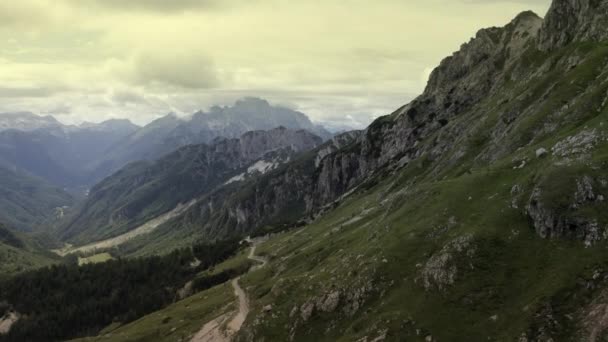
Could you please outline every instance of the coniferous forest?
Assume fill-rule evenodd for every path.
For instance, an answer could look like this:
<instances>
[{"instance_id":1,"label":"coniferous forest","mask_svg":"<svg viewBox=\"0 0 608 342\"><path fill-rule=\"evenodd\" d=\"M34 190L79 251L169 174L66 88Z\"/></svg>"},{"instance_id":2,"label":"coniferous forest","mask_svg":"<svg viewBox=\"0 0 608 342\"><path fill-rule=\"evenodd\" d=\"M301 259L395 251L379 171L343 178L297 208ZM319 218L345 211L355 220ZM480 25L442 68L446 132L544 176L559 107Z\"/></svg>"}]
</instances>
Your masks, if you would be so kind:
<instances>
[{"instance_id":1,"label":"coniferous forest","mask_svg":"<svg viewBox=\"0 0 608 342\"><path fill-rule=\"evenodd\" d=\"M133 321L149 313L164 307L177 300L177 291L190 281L194 279L194 290L203 290L226 281L232 277L235 271L231 270L208 276L196 276L201 272L234 255L241 245L236 239L210 245L202 244L175 251L167 255L142 258L112 260L105 263L81 265L69 264L55 265L21 274L0 283L0 317L10 311L17 311L24 317L15 324L7 335L0 335L0 341L36 341L63 340L93 335L110 324L116 322L125 323Z\"/></svg>"}]
</instances>

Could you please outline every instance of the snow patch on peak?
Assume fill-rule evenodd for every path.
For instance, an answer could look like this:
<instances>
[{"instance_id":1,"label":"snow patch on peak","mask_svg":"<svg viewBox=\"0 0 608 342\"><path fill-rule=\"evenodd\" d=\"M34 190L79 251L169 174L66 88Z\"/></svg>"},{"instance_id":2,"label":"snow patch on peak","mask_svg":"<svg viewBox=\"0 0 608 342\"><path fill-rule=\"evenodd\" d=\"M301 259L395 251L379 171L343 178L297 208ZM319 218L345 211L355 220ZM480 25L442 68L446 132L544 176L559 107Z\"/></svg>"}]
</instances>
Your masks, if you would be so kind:
<instances>
[{"instance_id":1,"label":"snow patch on peak","mask_svg":"<svg viewBox=\"0 0 608 342\"><path fill-rule=\"evenodd\" d=\"M289 162L291 158L287 157L284 161L280 158L276 158L271 161L268 161L263 159L256 162L248 167L247 171L238 175L233 177L226 182L225 185L237 182L241 182L254 175L259 174L265 174L275 169L282 164Z\"/></svg>"},{"instance_id":2,"label":"snow patch on peak","mask_svg":"<svg viewBox=\"0 0 608 342\"><path fill-rule=\"evenodd\" d=\"M276 168L276 167L280 164L275 161L269 162L264 160L260 160L254 164L249 167L247 173L251 174L256 172L264 174Z\"/></svg>"}]
</instances>

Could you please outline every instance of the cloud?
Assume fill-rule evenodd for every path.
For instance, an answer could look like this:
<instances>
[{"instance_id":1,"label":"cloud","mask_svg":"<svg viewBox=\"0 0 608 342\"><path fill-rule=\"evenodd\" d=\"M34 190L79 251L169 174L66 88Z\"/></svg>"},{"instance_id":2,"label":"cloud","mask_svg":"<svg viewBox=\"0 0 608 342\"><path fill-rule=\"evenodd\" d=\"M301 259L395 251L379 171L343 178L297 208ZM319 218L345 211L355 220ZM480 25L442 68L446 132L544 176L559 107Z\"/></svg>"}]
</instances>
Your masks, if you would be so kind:
<instances>
[{"instance_id":1,"label":"cloud","mask_svg":"<svg viewBox=\"0 0 608 342\"><path fill-rule=\"evenodd\" d=\"M42 113L51 115L56 116L63 116L72 114L72 107L64 103L65 104L58 104L57 106L53 107L49 110L45 111L42 111Z\"/></svg>"},{"instance_id":2,"label":"cloud","mask_svg":"<svg viewBox=\"0 0 608 342\"><path fill-rule=\"evenodd\" d=\"M169 86L190 89L205 89L214 88L220 85L220 77L211 60L208 56L199 51L181 50L183 51L170 51L159 49L139 53L133 58L131 68L127 75L133 83L150 87Z\"/></svg>"},{"instance_id":3,"label":"cloud","mask_svg":"<svg viewBox=\"0 0 608 342\"><path fill-rule=\"evenodd\" d=\"M187 114L216 104L227 105L242 96L259 96L304 112L317 121L343 122L365 124L377 115L386 114L410 100L423 90L429 71L481 28L506 24L518 13L527 9L544 12L550 0L322 0L34 0L0 1L0 81L0 109L50 112L68 103L71 115L61 114L67 120L99 121L110 117L127 117L140 124L171 111Z\"/></svg>"},{"instance_id":4,"label":"cloud","mask_svg":"<svg viewBox=\"0 0 608 342\"><path fill-rule=\"evenodd\" d=\"M70 9L62 5L60 1L53 3L43 0L21 0L17 1L0 1L0 28L16 28L29 30L30 29L44 29L57 24L68 16Z\"/></svg>"},{"instance_id":5,"label":"cloud","mask_svg":"<svg viewBox=\"0 0 608 342\"><path fill-rule=\"evenodd\" d=\"M111 97L111 100L120 105L137 104L149 104L145 97L134 91L126 89L121 90L113 90Z\"/></svg>"},{"instance_id":6,"label":"cloud","mask_svg":"<svg viewBox=\"0 0 608 342\"><path fill-rule=\"evenodd\" d=\"M41 98L48 97L63 91L68 89L59 87L55 88L51 87L10 87L0 86L0 98Z\"/></svg>"},{"instance_id":7,"label":"cloud","mask_svg":"<svg viewBox=\"0 0 608 342\"><path fill-rule=\"evenodd\" d=\"M208 10L214 10L245 2L237 0L68 0L73 6L82 7L94 7L117 11L139 11L154 12L170 14L177 12Z\"/></svg>"}]
</instances>

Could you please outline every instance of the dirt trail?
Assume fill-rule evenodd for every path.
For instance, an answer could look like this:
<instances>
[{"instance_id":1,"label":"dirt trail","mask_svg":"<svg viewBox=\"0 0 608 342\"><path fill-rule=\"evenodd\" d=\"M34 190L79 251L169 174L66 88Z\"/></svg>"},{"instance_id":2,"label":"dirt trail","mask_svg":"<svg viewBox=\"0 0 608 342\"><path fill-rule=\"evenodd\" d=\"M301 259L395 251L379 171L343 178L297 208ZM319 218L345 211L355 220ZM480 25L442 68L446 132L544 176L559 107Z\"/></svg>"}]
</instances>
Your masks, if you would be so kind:
<instances>
[{"instance_id":1,"label":"dirt trail","mask_svg":"<svg viewBox=\"0 0 608 342\"><path fill-rule=\"evenodd\" d=\"M192 338L191 342L228 342L231 340L224 333L221 328L225 321L229 318L229 314L225 314L209 322Z\"/></svg>"},{"instance_id":2,"label":"dirt trail","mask_svg":"<svg viewBox=\"0 0 608 342\"><path fill-rule=\"evenodd\" d=\"M231 314L225 314L205 324L201 330L191 339L191 342L230 342L242 327L250 311L249 301L246 293L239 284L240 276L232 280L231 284L234 290L235 296L237 297L239 306L238 310L234 316L225 326L225 330L222 329ZM266 266L267 262L265 258L255 255L256 243L254 243L251 248L247 258L260 264L253 267L249 271L254 271Z\"/></svg>"},{"instance_id":3,"label":"dirt trail","mask_svg":"<svg viewBox=\"0 0 608 342\"><path fill-rule=\"evenodd\" d=\"M9 313L5 315L6 316L0 318L0 335L7 334L10 330L13 324L14 324L19 320L19 316L17 313L13 312L9 312Z\"/></svg>"},{"instance_id":4,"label":"dirt trail","mask_svg":"<svg viewBox=\"0 0 608 342\"><path fill-rule=\"evenodd\" d=\"M248 259L255 261L259 263L259 265L254 266L251 271L256 270L262 268L265 266L266 266L267 262L266 258L258 256L255 255L255 253L256 245L253 245L248 256Z\"/></svg>"}]
</instances>

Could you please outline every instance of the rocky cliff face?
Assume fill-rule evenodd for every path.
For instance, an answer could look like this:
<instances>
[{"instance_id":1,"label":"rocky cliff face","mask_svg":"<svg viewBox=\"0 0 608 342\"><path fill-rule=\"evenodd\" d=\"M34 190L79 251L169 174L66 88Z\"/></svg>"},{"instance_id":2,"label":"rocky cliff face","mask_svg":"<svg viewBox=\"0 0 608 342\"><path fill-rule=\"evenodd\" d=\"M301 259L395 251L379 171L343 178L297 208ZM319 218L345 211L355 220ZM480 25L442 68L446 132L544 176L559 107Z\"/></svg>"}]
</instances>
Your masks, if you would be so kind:
<instances>
[{"instance_id":1,"label":"rocky cliff face","mask_svg":"<svg viewBox=\"0 0 608 342\"><path fill-rule=\"evenodd\" d=\"M527 47L536 37L542 22L541 18L530 12L524 12L504 28L492 28L479 31L474 39L463 45L460 51L442 61L439 67L434 70L423 94L388 117L381 118L372 124L358 140L356 146L349 151L340 151L328 157L320 163L320 174L317 190L322 196L315 196L321 204L331 202L379 169L401 167L427 153L435 158L451 147L449 136L435 141L432 146L422 146L421 142L431 135L441 130L452 121L501 88L507 80L504 72L515 65ZM463 129L459 128L457 134L461 134Z\"/></svg>"},{"instance_id":2,"label":"rocky cliff face","mask_svg":"<svg viewBox=\"0 0 608 342\"><path fill-rule=\"evenodd\" d=\"M338 199L378 171L400 167L428 152L419 143L433 133L441 129L457 116L469 109L502 85L501 74L507 66L512 65L523 52L526 45L535 39L541 24L542 20L532 13L523 13L506 27L481 30L473 40L462 47L460 51L444 60L432 74L425 92L418 98L389 116L378 119L368 128L357 136L355 141L328 155L325 150L320 151L316 163L316 169L303 184L312 184L312 188L302 199L306 204L306 214L310 214L328 204ZM451 143L447 139L437 143L446 144Z\"/></svg>"},{"instance_id":3,"label":"rocky cliff face","mask_svg":"<svg viewBox=\"0 0 608 342\"><path fill-rule=\"evenodd\" d=\"M236 219L226 220L222 231L251 231L279 217L286 210L292 212L292 225L299 218L312 216L365 183L416 162L431 165L433 177L481 165L487 165L529 146L555 132L559 126L579 120L587 108L578 104L589 102L590 93L601 93L605 87L601 79L578 72L588 67L606 71L605 64L599 56L595 59L576 49L561 49L565 45L573 42L605 40L606 1L562 1L558 0L552 6L545 21L532 12L523 12L505 27L484 29L434 70L423 94L389 116L379 118L364 131L353 137L353 141L338 148L327 148L316 151L316 155L274 173L266 179L251 186L251 190L231 197L216 198L212 205L213 211L205 211L205 220L213 216ZM564 72L555 70L568 70L573 78L585 77L575 87L572 80L565 80ZM192 218L189 223L206 231L211 228L202 221ZM554 233L542 236L565 236L557 226ZM546 119L538 119L539 113L551 113ZM559 101L554 99L553 92L561 92ZM548 221L532 219L536 226ZM584 239L588 234L582 233L574 236Z\"/></svg>"},{"instance_id":4,"label":"rocky cliff face","mask_svg":"<svg viewBox=\"0 0 608 342\"><path fill-rule=\"evenodd\" d=\"M539 48L546 51L562 47L572 42L579 41L588 41L599 42L608 39L608 2L601 0L555 0L553 3L544 21L539 40Z\"/></svg>"},{"instance_id":5,"label":"rocky cliff face","mask_svg":"<svg viewBox=\"0 0 608 342\"><path fill-rule=\"evenodd\" d=\"M272 236L254 252L267 258L266 266L245 279L250 311L236 339L240 341L278 340L282 341L339 340L357 341L410 340L443 341L598 341L607 336L608 240L608 205L608 44L576 41L546 51L539 48L542 21L532 13L523 13L506 27L483 30L458 52L440 64L423 95L389 116L379 119L363 132L344 135L261 176L232 181L203 196L187 212L138 241L145 246L144 254L174 248L177 240L185 246L197 238L212 240L234 235L263 234L302 224L302 228ZM203 305L206 298L217 298L215 290L195 296ZM239 256L224 265L236 265L243 259ZM225 306L220 305L215 318L225 314ZM154 314L152 322L158 322L164 315Z\"/></svg>"}]
</instances>

